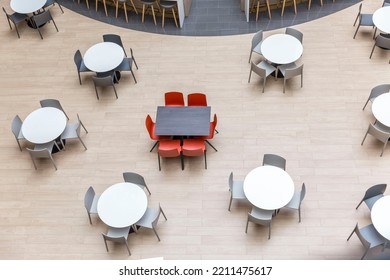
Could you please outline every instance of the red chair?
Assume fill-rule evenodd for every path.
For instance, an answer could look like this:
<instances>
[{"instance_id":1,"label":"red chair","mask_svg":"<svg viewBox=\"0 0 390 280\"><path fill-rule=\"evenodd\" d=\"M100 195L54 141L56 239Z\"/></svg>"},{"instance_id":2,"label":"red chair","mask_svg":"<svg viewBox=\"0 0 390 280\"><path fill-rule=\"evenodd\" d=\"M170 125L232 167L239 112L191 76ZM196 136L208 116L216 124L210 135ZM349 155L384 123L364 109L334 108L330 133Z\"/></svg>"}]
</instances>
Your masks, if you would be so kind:
<instances>
[{"instance_id":1,"label":"red chair","mask_svg":"<svg viewBox=\"0 0 390 280\"><path fill-rule=\"evenodd\" d=\"M158 151L158 155L159 171L161 171L161 168L160 157L182 157L182 148L180 145L180 140L163 140L159 142ZM182 168L183 170L183 165Z\"/></svg>"},{"instance_id":2,"label":"red chair","mask_svg":"<svg viewBox=\"0 0 390 280\"><path fill-rule=\"evenodd\" d=\"M165 106L185 106L183 94L182 92L166 92L165 95Z\"/></svg>"},{"instance_id":3,"label":"red chair","mask_svg":"<svg viewBox=\"0 0 390 280\"><path fill-rule=\"evenodd\" d=\"M202 93L190 93L192 94L188 94L187 99L187 105L190 106L207 106L207 102L206 95Z\"/></svg>"},{"instance_id":4,"label":"red chair","mask_svg":"<svg viewBox=\"0 0 390 280\"><path fill-rule=\"evenodd\" d=\"M205 141L208 144L217 152L217 149L207 140L213 139L214 136L214 132L218 132L217 133L219 132L215 129L217 124L217 116L218 115L214 114L214 118L213 122L210 122L210 132L208 136L197 136L193 138Z\"/></svg>"},{"instance_id":5,"label":"red chair","mask_svg":"<svg viewBox=\"0 0 390 280\"><path fill-rule=\"evenodd\" d=\"M185 139L183 140L182 151L182 156L190 156L191 157L204 155L205 163L205 169L207 169L207 165L206 154L207 150L203 140L199 139ZM184 164L183 157L182 158L182 168L184 171Z\"/></svg>"},{"instance_id":6,"label":"red chair","mask_svg":"<svg viewBox=\"0 0 390 280\"><path fill-rule=\"evenodd\" d=\"M166 140L170 139L170 136L158 136L154 134L155 126L155 124L151 118L150 115L147 115L145 122L146 128L148 132L151 139L156 141L151 150L149 151L152 152L153 150L159 142L161 140Z\"/></svg>"}]
</instances>

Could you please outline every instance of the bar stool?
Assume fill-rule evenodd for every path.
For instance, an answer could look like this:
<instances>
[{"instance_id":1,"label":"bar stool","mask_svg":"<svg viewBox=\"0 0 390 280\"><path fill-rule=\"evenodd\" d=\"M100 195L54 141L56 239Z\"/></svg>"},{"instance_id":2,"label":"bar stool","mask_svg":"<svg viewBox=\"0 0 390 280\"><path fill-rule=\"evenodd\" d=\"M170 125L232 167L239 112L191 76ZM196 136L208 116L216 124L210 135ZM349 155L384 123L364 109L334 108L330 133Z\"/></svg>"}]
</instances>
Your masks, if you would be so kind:
<instances>
[{"instance_id":1,"label":"bar stool","mask_svg":"<svg viewBox=\"0 0 390 280\"><path fill-rule=\"evenodd\" d=\"M282 9L281 16L285 15L284 14L284 12L286 0L283 0ZM294 13L297 14L296 1L297 0L293 0L294 8ZM322 3L322 0L321 1Z\"/></svg>"},{"instance_id":2,"label":"bar stool","mask_svg":"<svg viewBox=\"0 0 390 280\"><path fill-rule=\"evenodd\" d=\"M86 4L88 9L89 9L89 0L86 0ZM80 4L80 0L78 0L78 4Z\"/></svg>"},{"instance_id":3,"label":"bar stool","mask_svg":"<svg viewBox=\"0 0 390 280\"><path fill-rule=\"evenodd\" d=\"M139 1L143 4L142 13L142 24L144 21L145 8L147 5L146 11L147 9L147 8L151 7L152 11L152 13L155 26L156 24L156 19L154 9L153 3L154 5L154 3L158 6L157 0L141 0Z\"/></svg>"},{"instance_id":4,"label":"bar stool","mask_svg":"<svg viewBox=\"0 0 390 280\"><path fill-rule=\"evenodd\" d=\"M118 11L119 3L120 1L123 5L123 9L125 14L126 22L128 23L127 9L126 4L127 0L116 0L116 19L118 16ZM133 0L128 1L130 2L133 8L136 13L137 15L138 13L138 12L134 4ZM104 1L106 0L102 0Z\"/></svg>"},{"instance_id":5,"label":"bar stool","mask_svg":"<svg viewBox=\"0 0 390 280\"><path fill-rule=\"evenodd\" d=\"M106 16L108 16L106 4L106 0L102 0ZM95 7L96 5L96 13L98 9L98 1L100 0L96 0ZM87 2L88 4L88 0L86 0Z\"/></svg>"},{"instance_id":6,"label":"bar stool","mask_svg":"<svg viewBox=\"0 0 390 280\"><path fill-rule=\"evenodd\" d=\"M308 6L308 10L310 10L312 0L309 0ZM320 5L323 6L323 0L320 0ZM333 1L334 3L334 0Z\"/></svg>"},{"instance_id":7,"label":"bar stool","mask_svg":"<svg viewBox=\"0 0 390 280\"><path fill-rule=\"evenodd\" d=\"M177 21L174 8L175 8L176 4L177 6L176 2L172 1L165 1L161 0L159 4L163 9L162 10L162 28L164 28L165 13L165 9L171 9L172 11L172 12L176 27L178 27Z\"/></svg>"},{"instance_id":8,"label":"bar stool","mask_svg":"<svg viewBox=\"0 0 390 280\"><path fill-rule=\"evenodd\" d=\"M259 10L261 2L260 4L260 0L257 0L256 13L256 21L258 21ZM265 2L267 6L268 14L270 20L272 16L271 17L271 12L269 0L265 0ZM253 6L254 4L256 2L253 2Z\"/></svg>"}]
</instances>

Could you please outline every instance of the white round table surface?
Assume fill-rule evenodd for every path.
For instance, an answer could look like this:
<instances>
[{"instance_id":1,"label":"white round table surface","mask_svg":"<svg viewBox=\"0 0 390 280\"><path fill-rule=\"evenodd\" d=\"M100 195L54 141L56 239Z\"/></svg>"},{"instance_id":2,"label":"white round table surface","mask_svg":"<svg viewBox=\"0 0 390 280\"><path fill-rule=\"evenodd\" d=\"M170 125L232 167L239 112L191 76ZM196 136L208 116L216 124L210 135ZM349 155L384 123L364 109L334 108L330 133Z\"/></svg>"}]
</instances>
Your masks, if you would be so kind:
<instances>
[{"instance_id":1,"label":"white round table surface","mask_svg":"<svg viewBox=\"0 0 390 280\"><path fill-rule=\"evenodd\" d=\"M261 166L250 171L245 178L243 187L245 195L251 204L259 208L266 210L273 210L282 208L291 200L294 194L294 183L289 174L281 168L273 166Z\"/></svg>"},{"instance_id":2,"label":"white round table surface","mask_svg":"<svg viewBox=\"0 0 390 280\"><path fill-rule=\"evenodd\" d=\"M102 221L109 226L116 228L121 228L133 225L135 223L142 218L147 208L147 197L143 189L135 184L122 182L115 184L106 189L101 195L98 201L97 210L99 216Z\"/></svg>"},{"instance_id":3,"label":"white round table surface","mask_svg":"<svg viewBox=\"0 0 390 280\"><path fill-rule=\"evenodd\" d=\"M30 113L23 122L22 127L22 133L25 138L30 142L36 144L42 144L47 143L54 140L61 135L61 134L65 129L67 123L67 119L64 113L60 110L56 108L50 107L43 107L45 108L40 108Z\"/></svg>"},{"instance_id":4,"label":"white round table surface","mask_svg":"<svg viewBox=\"0 0 390 280\"><path fill-rule=\"evenodd\" d=\"M86 52L84 56L84 63L87 68L95 72L101 72L99 73L110 71L116 68L123 60L124 56L124 52L122 47L115 43L109 42L103 42L96 44L89 48Z\"/></svg>"},{"instance_id":5,"label":"white round table surface","mask_svg":"<svg viewBox=\"0 0 390 280\"><path fill-rule=\"evenodd\" d=\"M384 93L386 94L382 94L374 99L374 101L372 105L372 110L373 114L376 119L377 120L384 125L390 127L390 93Z\"/></svg>"},{"instance_id":6,"label":"white round table surface","mask_svg":"<svg viewBox=\"0 0 390 280\"><path fill-rule=\"evenodd\" d=\"M390 240L390 196L384 196L374 203L374 204L371 210L371 219L374 226L377 231L385 238L389 240Z\"/></svg>"},{"instance_id":7,"label":"white round table surface","mask_svg":"<svg viewBox=\"0 0 390 280\"><path fill-rule=\"evenodd\" d=\"M390 33L390 6L385 6L387 7L383 7L375 11L373 15L373 21L375 26L380 30L386 33Z\"/></svg>"},{"instance_id":8,"label":"white round table surface","mask_svg":"<svg viewBox=\"0 0 390 280\"><path fill-rule=\"evenodd\" d=\"M290 35L286 34L274 34L264 39L261 45L261 51L263 56L269 61L273 63L280 64L288 64L297 61L301 56L303 52L303 47L300 41L294 37Z\"/></svg>"},{"instance_id":9,"label":"white round table surface","mask_svg":"<svg viewBox=\"0 0 390 280\"><path fill-rule=\"evenodd\" d=\"M32 13L39 10L40 9L45 5L46 1L47 0L11 0L10 5L12 10L18 13L25 14L27 14Z\"/></svg>"}]
</instances>

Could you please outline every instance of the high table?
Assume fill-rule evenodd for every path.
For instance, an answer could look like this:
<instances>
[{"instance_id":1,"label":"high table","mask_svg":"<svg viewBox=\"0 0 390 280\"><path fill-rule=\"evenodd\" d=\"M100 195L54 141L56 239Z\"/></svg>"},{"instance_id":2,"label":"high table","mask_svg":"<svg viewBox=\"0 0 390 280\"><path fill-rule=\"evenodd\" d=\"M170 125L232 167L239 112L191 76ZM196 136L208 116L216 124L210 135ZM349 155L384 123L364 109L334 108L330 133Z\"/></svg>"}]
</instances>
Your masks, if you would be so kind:
<instances>
[{"instance_id":1,"label":"high table","mask_svg":"<svg viewBox=\"0 0 390 280\"><path fill-rule=\"evenodd\" d=\"M10 5L11 9L16 12L18 13L25 14L30 14L35 12L39 10L45 5L46 1L47 0L11 0Z\"/></svg>"},{"instance_id":2,"label":"high table","mask_svg":"<svg viewBox=\"0 0 390 280\"><path fill-rule=\"evenodd\" d=\"M120 65L123 60L125 55L122 47L115 43L109 42L102 42L94 45L89 48L86 52L84 56L84 63L87 68L95 72L100 73L106 72L110 71L114 69L119 65Z\"/></svg>"},{"instance_id":3,"label":"high table","mask_svg":"<svg viewBox=\"0 0 390 280\"><path fill-rule=\"evenodd\" d=\"M155 129L155 134L161 136L165 135L170 136L206 136L210 134L210 119L211 107L207 106L158 106L157 111Z\"/></svg>"},{"instance_id":4,"label":"high table","mask_svg":"<svg viewBox=\"0 0 390 280\"><path fill-rule=\"evenodd\" d=\"M386 93L380 95L374 99L372 106L372 111L374 116L379 122L388 127L390 127L390 93Z\"/></svg>"},{"instance_id":5,"label":"high table","mask_svg":"<svg viewBox=\"0 0 390 280\"><path fill-rule=\"evenodd\" d=\"M371 219L373 224L375 228L382 236L388 240L390 240L390 196L384 196L375 202L371 210Z\"/></svg>"},{"instance_id":6,"label":"high table","mask_svg":"<svg viewBox=\"0 0 390 280\"><path fill-rule=\"evenodd\" d=\"M98 201L97 207L97 211L100 218L104 223L111 227L118 228L124 228L132 225L142 218L147 208L147 197L143 189L136 184L123 182L115 184L106 189L101 195Z\"/></svg>"},{"instance_id":7,"label":"high table","mask_svg":"<svg viewBox=\"0 0 390 280\"><path fill-rule=\"evenodd\" d=\"M380 30L386 33L390 33L390 6L385 6L375 11L373 15L373 21L375 26Z\"/></svg>"},{"instance_id":8,"label":"high table","mask_svg":"<svg viewBox=\"0 0 390 280\"><path fill-rule=\"evenodd\" d=\"M265 59L272 63L280 65L283 64L288 64L297 61L301 56L303 52L303 47L300 41L294 37L290 35L286 34L274 34L264 39L261 45L261 52Z\"/></svg>"},{"instance_id":9,"label":"high table","mask_svg":"<svg viewBox=\"0 0 390 280\"><path fill-rule=\"evenodd\" d=\"M58 138L65 129L67 123L67 119L64 113L60 110L56 108L50 107L43 107L45 108L40 108L34 111L27 116L22 125L22 133L25 138L30 142L34 144L41 144L48 143Z\"/></svg>"},{"instance_id":10,"label":"high table","mask_svg":"<svg viewBox=\"0 0 390 280\"><path fill-rule=\"evenodd\" d=\"M284 207L292 198L294 194L294 183L288 173L279 167L271 166L260 166L250 171L245 178L243 187L245 195L251 204L258 208L266 210L275 210Z\"/></svg>"}]
</instances>

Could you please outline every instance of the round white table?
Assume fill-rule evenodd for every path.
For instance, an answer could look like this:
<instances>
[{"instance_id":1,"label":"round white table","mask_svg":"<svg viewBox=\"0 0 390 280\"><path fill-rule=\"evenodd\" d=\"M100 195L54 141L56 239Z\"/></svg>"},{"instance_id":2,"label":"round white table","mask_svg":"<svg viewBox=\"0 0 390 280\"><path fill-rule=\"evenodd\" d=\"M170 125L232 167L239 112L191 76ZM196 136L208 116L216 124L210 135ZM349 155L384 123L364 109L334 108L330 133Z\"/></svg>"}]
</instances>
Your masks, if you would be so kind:
<instances>
[{"instance_id":1,"label":"round white table","mask_svg":"<svg viewBox=\"0 0 390 280\"><path fill-rule=\"evenodd\" d=\"M25 138L30 142L34 144L42 144L50 142L58 138L65 129L67 123L67 119L64 113L60 110L56 108L50 107L43 107L45 108L40 108L32 112L27 116L22 125L22 133Z\"/></svg>"},{"instance_id":2,"label":"round white table","mask_svg":"<svg viewBox=\"0 0 390 280\"><path fill-rule=\"evenodd\" d=\"M98 215L103 222L109 226L116 228L121 228L130 226L139 221L146 211L147 207L147 197L143 189L132 183L124 183L118 183L111 186L102 193L98 201L97 208Z\"/></svg>"},{"instance_id":3,"label":"round white table","mask_svg":"<svg viewBox=\"0 0 390 280\"><path fill-rule=\"evenodd\" d=\"M389 240L390 240L390 196L385 196L376 201L371 210L371 219L374 226L377 231L385 238Z\"/></svg>"},{"instance_id":4,"label":"round white table","mask_svg":"<svg viewBox=\"0 0 390 280\"><path fill-rule=\"evenodd\" d=\"M245 178L243 187L245 195L251 204L259 208L266 210L274 210L279 209L286 205L292 198L294 194L294 183L288 173L279 167L271 166L261 166L250 171Z\"/></svg>"},{"instance_id":5,"label":"round white table","mask_svg":"<svg viewBox=\"0 0 390 280\"><path fill-rule=\"evenodd\" d=\"M279 64L288 64L297 61L301 56L303 52L303 47L300 41L294 37L290 35L286 34L274 34L264 39L261 45L261 50L262 54L266 59L272 63Z\"/></svg>"},{"instance_id":6,"label":"round white table","mask_svg":"<svg viewBox=\"0 0 390 280\"><path fill-rule=\"evenodd\" d=\"M45 5L46 1L47 0L11 0L10 5L11 9L16 12L19 13L23 14L27 14L35 12L42 8Z\"/></svg>"},{"instance_id":7,"label":"round white table","mask_svg":"<svg viewBox=\"0 0 390 280\"><path fill-rule=\"evenodd\" d=\"M100 73L110 71L116 68L122 62L125 55L122 47L115 43L109 42L103 42L94 45L87 50L84 56L84 63L87 68L95 72Z\"/></svg>"},{"instance_id":8,"label":"round white table","mask_svg":"<svg viewBox=\"0 0 390 280\"><path fill-rule=\"evenodd\" d=\"M372 111L374 116L379 122L388 127L390 127L390 93L384 93L386 94L382 94L374 99L374 101L372 105Z\"/></svg>"},{"instance_id":9,"label":"round white table","mask_svg":"<svg viewBox=\"0 0 390 280\"><path fill-rule=\"evenodd\" d=\"M380 30L386 33L390 33L390 6L385 6L375 11L373 15L373 21L375 26Z\"/></svg>"}]
</instances>

